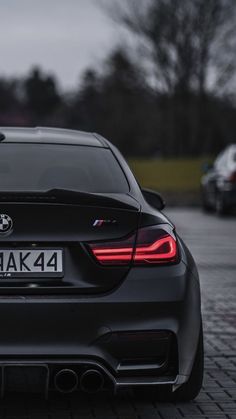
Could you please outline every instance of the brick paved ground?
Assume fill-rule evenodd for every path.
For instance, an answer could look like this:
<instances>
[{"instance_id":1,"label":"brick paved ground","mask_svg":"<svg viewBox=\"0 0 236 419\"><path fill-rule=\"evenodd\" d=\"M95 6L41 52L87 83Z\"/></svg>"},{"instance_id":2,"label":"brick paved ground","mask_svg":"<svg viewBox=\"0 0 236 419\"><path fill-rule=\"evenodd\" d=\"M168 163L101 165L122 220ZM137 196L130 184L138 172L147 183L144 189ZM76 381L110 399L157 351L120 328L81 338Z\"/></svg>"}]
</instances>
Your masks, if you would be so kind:
<instances>
[{"instance_id":1,"label":"brick paved ground","mask_svg":"<svg viewBox=\"0 0 236 419\"><path fill-rule=\"evenodd\" d=\"M75 419L179 419L183 418L194 419L236 419L236 268L236 217L221 220L214 216L203 215L199 210L169 210L168 214L176 225L192 251L198 264L201 277L205 336L206 363L204 385L202 392L195 402L183 404L157 404L142 400L137 400L128 394L121 399L114 399L106 395L102 395L91 398L84 396L75 395L65 398L54 396L47 402L38 398L7 398L0 402L0 418L43 419L62 419L66 418Z\"/></svg>"}]
</instances>

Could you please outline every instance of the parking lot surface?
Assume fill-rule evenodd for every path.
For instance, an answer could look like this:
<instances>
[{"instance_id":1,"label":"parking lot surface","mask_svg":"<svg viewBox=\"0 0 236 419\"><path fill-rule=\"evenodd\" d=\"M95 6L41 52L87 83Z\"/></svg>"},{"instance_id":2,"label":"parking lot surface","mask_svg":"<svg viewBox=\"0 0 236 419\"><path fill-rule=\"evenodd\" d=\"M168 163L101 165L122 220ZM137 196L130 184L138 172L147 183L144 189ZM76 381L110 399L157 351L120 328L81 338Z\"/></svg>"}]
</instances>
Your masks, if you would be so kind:
<instances>
[{"instance_id":1,"label":"parking lot surface","mask_svg":"<svg viewBox=\"0 0 236 419\"><path fill-rule=\"evenodd\" d=\"M53 396L47 401L36 397L24 397L20 396L3 399L0 403L0 418L43 419L62 419L66 418L75 419L179 419L183 418L194 419L236 419L236 216L223 219L218 218L214 215L203 215L200 210L178 209L169 209L166 213L175 224L179 232L190 248L197 262L201 279L203 314L205 337L205 354L206 352L204 386L200 395L194 402L177 404L165 404L134 398L131 394L127 394L120 398L113 398L108 395L104 394L93 397L75 394L69 397Z\"/></svg>"}]
</instances>

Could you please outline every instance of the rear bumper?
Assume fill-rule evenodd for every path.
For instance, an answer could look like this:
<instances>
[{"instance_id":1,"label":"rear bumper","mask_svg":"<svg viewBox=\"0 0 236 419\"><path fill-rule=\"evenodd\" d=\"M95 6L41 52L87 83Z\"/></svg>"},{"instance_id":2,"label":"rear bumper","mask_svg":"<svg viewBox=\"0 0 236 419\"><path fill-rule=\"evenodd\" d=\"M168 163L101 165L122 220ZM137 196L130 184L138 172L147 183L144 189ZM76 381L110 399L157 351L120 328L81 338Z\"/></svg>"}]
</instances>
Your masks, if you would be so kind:
<instances>
[{"instance_id":1,"label":"rear bumper","mask_svg":"<svg viewBox=\"0 0 236 419\"><path fill-rule=\"evenodd\" d=\"M150 268L142 268L132 269L123 284L113 292L97 296L21 296L0 296L0 327L1 333L0 356L0 366L34 364L48 368L50 383L56 368L67 367L78 368L78 376L85 365L92 366L102 371L110 382L116 387L128 387L138 385L147 385L170 384L178 386L187 380L191 371L198 341L201 317L199 283L198 279L186 266L183 261L178 265L158 268L158 279L156 275L157 270Z\"/></svg>"},{"instance_id":2,"label":"rear bumper","mask_svg":"<svg viewBox=\"0 0 236 419\"><path fill-rule=\"evenodd\" d=\"M167 385L171 386L179 385L180 383L177 384L178 377L128 377L118 378L113 375L108 368L98 361L82 359L75 361L71 361L71 359L53 359L49 360L37 360L31 361L22 360L6 361L0 363L0 374L1 382L0 395L2 399L8 392L12 392L43 393L47 399L50 392L55 390L64 393L70 393L77 390L81 390L93 393L100 390L85 390L83 386L83 374L89 371L100 373L102 378L102 387L99 389L111 389L116 393L119 389L126 388L133 388L139 386L154 386ZM76 386L66 390L58 388L56 379L57 375L65 371L73 372L76 378Z\"/></svg>"}]
</instances>

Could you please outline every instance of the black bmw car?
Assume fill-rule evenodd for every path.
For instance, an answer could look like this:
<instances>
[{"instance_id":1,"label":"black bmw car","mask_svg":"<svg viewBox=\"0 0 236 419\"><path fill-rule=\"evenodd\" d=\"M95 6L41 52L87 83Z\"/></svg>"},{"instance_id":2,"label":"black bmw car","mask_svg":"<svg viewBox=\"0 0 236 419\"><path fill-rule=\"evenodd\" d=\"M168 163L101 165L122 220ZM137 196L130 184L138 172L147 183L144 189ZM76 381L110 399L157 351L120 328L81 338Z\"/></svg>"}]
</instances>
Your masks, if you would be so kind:
<instances>
[{"instance_id":1,"label":"black bmw car","mask_svg":"<svg viewBox=\"0 0 236 419\"><path fill-rule=\"evenodd\" d=\"M67 130L39 128L34 129L0 128L0 325L1 333L0 356L1 392L2 396L9 391L45 391L55 390L65 393L80 390L91 392L108 389L116 391L120 389L149 390L166 400L189 400L195 398L201 389L203 373L203 340L198 273L193 258L172 224L162 213L163 203L160 196L150 191L142 191L125 161L116 148L99 135Z\"/></svg>"}]
</instances>

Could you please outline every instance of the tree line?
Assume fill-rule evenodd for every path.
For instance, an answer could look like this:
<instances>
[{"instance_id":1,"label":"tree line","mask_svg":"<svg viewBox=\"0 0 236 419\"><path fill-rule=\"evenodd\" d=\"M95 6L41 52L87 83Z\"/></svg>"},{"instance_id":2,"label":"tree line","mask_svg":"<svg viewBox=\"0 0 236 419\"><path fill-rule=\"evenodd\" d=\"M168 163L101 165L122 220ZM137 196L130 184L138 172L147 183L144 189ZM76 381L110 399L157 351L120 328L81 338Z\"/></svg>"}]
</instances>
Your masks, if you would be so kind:
<instances>
[{"instance_id":1,"label":"tree line","mask_svg":"<svg viewBox=\"0 0 236 419\"><path fill-rule=\"evenodd\" d=\"M126 0L122 2L113 0L111 8L109 3L106 10L115 21L131 34L131 43L125 47L118 46L105 60L101 69L89 68L83 73L79 84L72 93L61 91L54 76L45 73L37 66L21 79L12 79L0 78L0 125L25 125L30 126L41 125L56 126L98 132L116 144L126 156L196 156L216 153L230 142L235 142L236 120L235 76L236 72L236 32L235 21L236 5L234 0Z\"/></svg>"}]
</instances>

